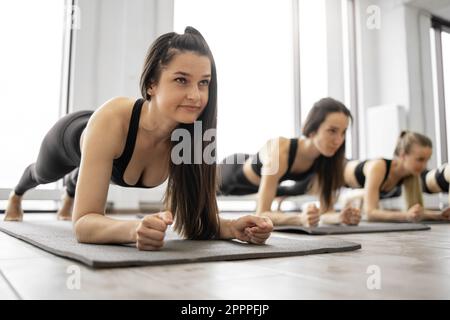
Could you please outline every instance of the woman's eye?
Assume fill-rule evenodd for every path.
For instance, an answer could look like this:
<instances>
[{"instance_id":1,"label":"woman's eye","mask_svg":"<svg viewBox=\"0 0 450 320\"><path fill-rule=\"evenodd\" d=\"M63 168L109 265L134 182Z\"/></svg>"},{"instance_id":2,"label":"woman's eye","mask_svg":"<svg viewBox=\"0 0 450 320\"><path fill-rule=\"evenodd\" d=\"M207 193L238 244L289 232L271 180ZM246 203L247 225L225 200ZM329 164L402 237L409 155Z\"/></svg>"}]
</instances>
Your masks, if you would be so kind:
<instances>
[{"instance_id":1,"label":"woman's eye","mask_svg":"<svg viewBox=\"0 0 450 320\"><path fill-rule=\"evenodd\" d=\"M200 80L200 85L204 86L208 86L209 84L209 80L202 80L201 82Z\"/></svg>"},{"instance_id":2,"label":"woman's eye","mask_svg":"<svg viewBox=\"0 0 450 320\"><path fill-rule=\"evenodd\" d=\"M184 78L176 78L175 81L182 84L184 84L188 81Z\"/></svg>"}]
</instances>

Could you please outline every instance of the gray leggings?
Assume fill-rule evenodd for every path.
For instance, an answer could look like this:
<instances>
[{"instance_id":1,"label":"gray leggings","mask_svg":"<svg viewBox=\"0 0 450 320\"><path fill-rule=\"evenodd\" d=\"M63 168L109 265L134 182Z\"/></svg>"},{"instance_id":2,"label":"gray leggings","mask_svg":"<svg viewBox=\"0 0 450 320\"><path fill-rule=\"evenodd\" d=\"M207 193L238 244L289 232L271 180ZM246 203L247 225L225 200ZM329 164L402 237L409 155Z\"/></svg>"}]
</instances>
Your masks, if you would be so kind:
<instances>
[{"instance_id":1,"label":"gray leggings","mask_svg":"<svg viewBox=\"0 0 450 320\"><path fill-rule=\"evenodd\" d=\"M39 153L36 162L29 165L25 170L19 182L13 191L18 195L22 195L27 191L39 185L54 182L64 177L67 194L73 198L75 195L76 186L78 175L78 168L80 164L81 156L79 141L82 133L93 111L79 111L67 115L58 120L46 135L41 145Z\"/></svg>"},{"instance_id":2,"label":"gray leggings","mask_svg":"<svg viewBox=\"0 0 450 320\"><path fill-rule=\"evenodd\" d=\"M259 187L251 183L246 177L243 171L243 163L238 161L244 159L246 160L252 155L248 154L234 154L224 159L218 166L219 176L219 190L218 195L243 195L254 194L258 192ZM295 181L295 184L291 186L278 186L277 189L276 196L290 196L303 195L308 192L310 183L313 176L312 175L305 179L300 181Z\"/></svg>"}]
</instances>

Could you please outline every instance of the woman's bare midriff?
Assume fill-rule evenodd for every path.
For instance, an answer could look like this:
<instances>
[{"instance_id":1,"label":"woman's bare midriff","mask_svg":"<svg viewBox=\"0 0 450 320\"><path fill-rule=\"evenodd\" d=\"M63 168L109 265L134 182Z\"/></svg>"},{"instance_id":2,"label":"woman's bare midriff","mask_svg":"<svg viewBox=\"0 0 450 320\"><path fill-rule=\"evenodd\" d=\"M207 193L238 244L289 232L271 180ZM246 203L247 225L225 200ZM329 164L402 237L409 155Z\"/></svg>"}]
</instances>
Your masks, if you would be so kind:
<instances>
[{"instance_id":1,"label":"woman's bare midriff","mask_svg":"<svg viewBox=\"0 0 450 320\"><path fill-rule=\"evenodd\" d=\"M354 161L349 161L345 167L344 172L344 178L347 185L352 188L360 188L365 186L360 186L356 178L355 173L355 169L357 165L358 165L360 161L356 160L352 160Z\"/></svg>"},{"instance_id":2,"label":"woman's bare midriff","mask_svg":"<svg viewBox=\"0 0 450 320\"><path fill-rule=\"evenodd\" d=\"M259 186L261 179L261 177L257 175L254 171L252 167L252 157L249 157L245 162L243 166L243 170L244 174L248 181L255 185L255 186Z\"/></svg>"}]
</instances>

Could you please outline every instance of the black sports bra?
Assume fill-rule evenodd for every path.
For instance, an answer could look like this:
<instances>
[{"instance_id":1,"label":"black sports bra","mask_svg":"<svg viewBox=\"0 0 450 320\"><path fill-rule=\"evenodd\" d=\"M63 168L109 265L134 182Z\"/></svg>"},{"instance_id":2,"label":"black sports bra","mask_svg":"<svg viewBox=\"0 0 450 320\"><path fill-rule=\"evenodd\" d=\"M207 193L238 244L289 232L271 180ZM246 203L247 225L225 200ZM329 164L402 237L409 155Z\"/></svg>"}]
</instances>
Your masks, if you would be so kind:
<instances>
[{"instance_id":1,"label":"black sports bra","mask_svg":"<svg viewBox=\"0 0 450 320\"><path fill-rule=\"evenodd\" d=\"M361 162L356 166L354 174L356 179L360 186L360 187L364 187L366 178L363 171L364 167L364 166L368 160L366 160ZM392 190L388 191L382 191L382 195L384 196L390 194L397 195L401 190L400 186L401 186L403 182L402 178L398 183ZM388 178L391 167L392 161L392 160L383 158L382 160L384 160L386 164L386 170L384 178L381 184L382 186Z\"/></svg>"},{"instance_id":2,"label":"black sports bra","mask_svg":"<svg viewBox=\"0 0 450 320\"><path fill-rule=\"evenodd\" d=\"M113 161L113 164L111 180L115 184L126 187L147 188L152 188L157 186L147 186L143 185L142 180L142 174L138 181L135 185L129 185L124 181L123 176L128 165L132 157L136 141L139 125L140 116L142 107L145 100L143 99L138 99L134 104L130 120L126 143L125 147L121 156Z\"/></svg>"},{"instance_id":3,"label":"black sports bra","mask_svg":"<svg viewBox=\"0 0 450 320\"><path fill-rule=\"evenodd\" d=\"M354 173L357 181L361 187L364 187L366 178L363 171L365 165L368 160L365 160L361 162L355 167L355 171ZM387 180L389 174L392 161L392 160L387 159L383 159L386 163L386 170L384 178L382 184Z\"/></svg>"},{"instance_id":4,"label":"black sports bra","mask_svg":"<svg viewBox=\"0 0 450 320\"><path fill-rule=\"evenodd\" d=\"M293 137L290 141L289 151L288 168L286 172L280 179L280 181L290 180L299 181L309 178L311 174L315 171L313 170L313 166L305 172L299 173L291 173L291 168L294 162L298 146L298 139ZM256 155L256 163L253 161L251 165L253 170L257 175L261 177L261 170L263 165L259 156L259 151Z\"/></svg>"}]
</instances>

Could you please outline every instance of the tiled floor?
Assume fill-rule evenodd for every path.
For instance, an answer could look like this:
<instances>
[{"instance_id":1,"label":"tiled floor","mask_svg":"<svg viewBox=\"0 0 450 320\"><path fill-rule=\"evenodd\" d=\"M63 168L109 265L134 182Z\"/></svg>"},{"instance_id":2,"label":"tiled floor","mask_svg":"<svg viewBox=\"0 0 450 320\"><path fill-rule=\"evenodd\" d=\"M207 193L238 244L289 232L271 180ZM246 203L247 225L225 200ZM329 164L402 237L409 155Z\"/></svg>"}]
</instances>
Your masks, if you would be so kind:
<instances>
[{"instance_id":1,"label":"tiled floor","mask_svg":"<svg viewBox=\"0 0 450 320\"><path fill-rule=\"evenodd\" d=\"M200 263L150 267L141 267L95 270L73 261L57 257L0 232L0 299L144 299L400 299L450 299L450 224L442 225L432 225L429 231L342 235L338 238L363 244L361 250L350 252L282 258ZM27 214L24 219L55 219L53 214ZM80 276L79 288L73 285L74 265ZM277 233L283 236L300 238L312 236ZM380 289L372 288L380 283Z\"/></svg>"}]
</instances>

